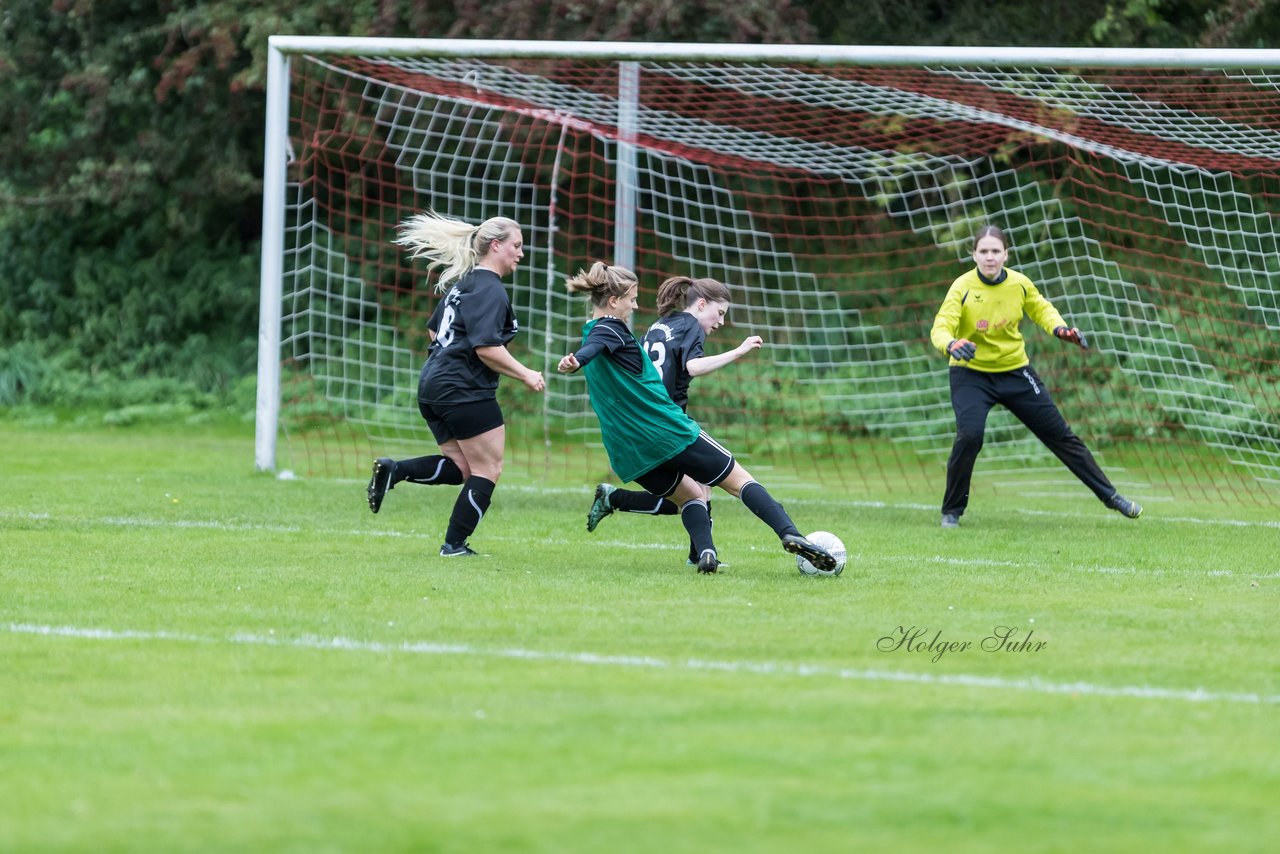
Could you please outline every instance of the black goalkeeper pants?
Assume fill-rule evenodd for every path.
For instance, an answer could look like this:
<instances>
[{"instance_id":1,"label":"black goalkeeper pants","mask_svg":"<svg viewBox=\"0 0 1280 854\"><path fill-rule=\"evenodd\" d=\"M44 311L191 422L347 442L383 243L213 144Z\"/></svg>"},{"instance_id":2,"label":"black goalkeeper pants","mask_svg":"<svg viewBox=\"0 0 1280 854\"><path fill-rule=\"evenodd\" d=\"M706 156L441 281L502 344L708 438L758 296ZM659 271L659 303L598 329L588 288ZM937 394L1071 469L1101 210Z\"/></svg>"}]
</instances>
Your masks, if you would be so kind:
<instances>
[{"instance_id":1,"label":"black goalkeeper pants","mask_svg":"<svg viewBox=\"0 0 1280 854\"><path fill-rule=\"evenodd\" d=\"M952 405L955 415L957 432L947 467L947 482L941 513L962 515L967 507L973 467L983 444L988 413L997 404L1003 405L1024 424L1104 503L1117 492L1083 442L1074 434L1054 403L1047 388L1032 367L1028 366L1007 372L988 373L962 367L950 367L949 372Z\"/></svg>"}]
</instances>

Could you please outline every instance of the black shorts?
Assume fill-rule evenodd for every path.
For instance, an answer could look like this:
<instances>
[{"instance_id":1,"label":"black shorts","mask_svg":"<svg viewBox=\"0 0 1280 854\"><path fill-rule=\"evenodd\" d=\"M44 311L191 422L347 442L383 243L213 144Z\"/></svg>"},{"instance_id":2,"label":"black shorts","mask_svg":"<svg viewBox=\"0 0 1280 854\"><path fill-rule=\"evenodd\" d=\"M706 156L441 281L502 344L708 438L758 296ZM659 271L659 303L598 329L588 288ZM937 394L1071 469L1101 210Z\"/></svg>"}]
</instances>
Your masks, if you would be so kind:
<instances>
[{"instance_id":1,"label":"black shorts","mask_svg":"<svg viewBox=\"0 0 1280 854\"><path fill-rule=\"evenodd\" d=\"M714 487L729 475L735 464L734 455L702 431L697 439L674 457L633 480L652 494L667 498L674 492L683 476L688 476L699 483Z\"/></svg>"},{"instance_id":2,"label":"black shorts","mask_svg":"<svg viewBox=\"0 0 1280 854\"><path fill-rule=\"evenodd\" d=\"M504 425L503 415L496 399L447 405L429 403L419 400L419 408L437 443L442 444L450 440L463 440L472 438Z\"/></svg>"}]
</instances>

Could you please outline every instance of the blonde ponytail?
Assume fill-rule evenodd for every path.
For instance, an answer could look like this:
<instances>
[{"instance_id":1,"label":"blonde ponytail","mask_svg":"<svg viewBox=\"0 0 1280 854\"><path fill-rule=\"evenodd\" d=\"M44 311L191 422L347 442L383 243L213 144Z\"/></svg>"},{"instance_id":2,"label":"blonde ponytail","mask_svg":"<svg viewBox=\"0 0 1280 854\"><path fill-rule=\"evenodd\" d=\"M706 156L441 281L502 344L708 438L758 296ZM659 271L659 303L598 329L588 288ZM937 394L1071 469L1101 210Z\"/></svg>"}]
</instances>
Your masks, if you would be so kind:
<instances>
[{"instance_id":1,"label":"blonde ponytail","mask_svg":"<svg viewBox=\"0 0 1280 854\"><path fill-rule=\"evenodd\" d=\"M429 211L412 216L401 224L395 244L408 248L411 260L424 256L429 260L428 273L441 269L435 290L443 292L448 285L469 273L489 251L493 241L503 242L520 230L519 224L507 217L493 217L476 226Z\"/></svg>"}]
</instances>

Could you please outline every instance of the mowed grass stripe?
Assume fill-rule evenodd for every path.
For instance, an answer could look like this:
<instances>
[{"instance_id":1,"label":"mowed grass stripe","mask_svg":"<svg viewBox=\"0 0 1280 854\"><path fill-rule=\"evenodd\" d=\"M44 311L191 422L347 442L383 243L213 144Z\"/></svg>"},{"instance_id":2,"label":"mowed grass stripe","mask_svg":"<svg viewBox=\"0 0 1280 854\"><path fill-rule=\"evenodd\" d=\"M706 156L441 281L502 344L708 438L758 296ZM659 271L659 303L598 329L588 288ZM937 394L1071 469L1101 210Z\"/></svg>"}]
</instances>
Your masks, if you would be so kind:
<instances>
[{"instance_id":1,"label":"mowed grass stripe","mask_svg":"<svg viewBox=\"0 0 1280 854\"><path fill-rule=\"evenodd\" d=\"M861 565L889 565L902 563L1026 570L1067 570L1075 572L1115 575L1129 574L1156 577L1177 575L1269 579L1280 578L1280 571L1264 572L1242 571L1220 567L1178 567L1144 568L1056 562L1035 562L990 558L967 558L918 552L862 554L850 546L849 551L851 574ZM397 530L352 529L340 530L311 526L226 522L215 520L190 520L108 516L54 516L48 513L17 513L0 511L0 518L11 518L62 525L97 525L128 528L220 531L230 533L253 532L407 539L438 543L441 535ZM485 539L494 542L649 551L667 551L677 548L673 540L657 542L644 542L597 537L571 542L565 538L512 536L498 532L486 535ZM1231 523L1245 526L1253 523ZM1205 523L1212 520L1196 520Z\"/></svg>"},{"instance_id":2,"label":"mowed grass stripe","mask_svg":"<svg viewBox=\"0 0 1280 854\"><path fill-rule=\"evenodd\" d=\"M1280 695L1267 695L1254 692L1219 692L1201 688L1183 689L1144 685L1112 686L1081 681L1053 682L1034 677L1015 679L973 674L933 674L911 671L845 668L789 662L671 659L637 655L604 654L585 651L554 651L517 648L486 648L473 645L423 641L403 641L397 643L307 635L294 638L240 632L223 638L199 635L173 630L146 631L89 627L36 625L10 622L6 628L10 633L89 640L224 644L396 654L470 656L611 667L693 671L880 682L911 683L938 686L1018 691L1058 695L1194 702L1280 705Z\"/></svg>"}]
</instances>

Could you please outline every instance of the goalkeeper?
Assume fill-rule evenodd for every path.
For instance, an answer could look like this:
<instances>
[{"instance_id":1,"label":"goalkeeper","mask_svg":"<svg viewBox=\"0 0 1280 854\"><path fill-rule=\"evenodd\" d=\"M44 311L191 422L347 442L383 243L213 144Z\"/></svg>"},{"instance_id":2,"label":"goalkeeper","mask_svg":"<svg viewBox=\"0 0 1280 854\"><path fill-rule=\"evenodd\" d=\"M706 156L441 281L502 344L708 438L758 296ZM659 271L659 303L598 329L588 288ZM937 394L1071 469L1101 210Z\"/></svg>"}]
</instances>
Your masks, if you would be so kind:
<instances>
[{"instance_id":1,"label":"goalkeeper","mask_svg":"<svg viewBox=\"0 0 1280 854\"><path fill-rule=\"evenodd\" d=\"M931 343L950 358L949 381L957 432L947 467L947 481L941 509L941 527L954 529L967 508L972 471L983 444L987 415L996 404L1002 404L1033 432L1106 506L1131 519L1142 515L1142 506L1120 495L1105 475L1084 443L1074 434L1052 400L1048 388L1030 364L1019 325L1024 315L1063 341L1088 348L1079 330L1067 325L1059 313L1026 276L1004 266L1009 255L1003 230L988 224L977 231L973 256L976 267L953 281L933 322Z\"/></svg>"}]
</instances>

